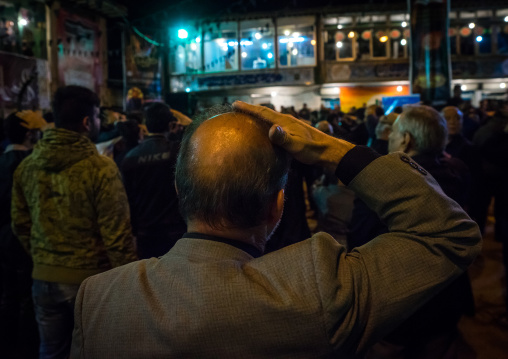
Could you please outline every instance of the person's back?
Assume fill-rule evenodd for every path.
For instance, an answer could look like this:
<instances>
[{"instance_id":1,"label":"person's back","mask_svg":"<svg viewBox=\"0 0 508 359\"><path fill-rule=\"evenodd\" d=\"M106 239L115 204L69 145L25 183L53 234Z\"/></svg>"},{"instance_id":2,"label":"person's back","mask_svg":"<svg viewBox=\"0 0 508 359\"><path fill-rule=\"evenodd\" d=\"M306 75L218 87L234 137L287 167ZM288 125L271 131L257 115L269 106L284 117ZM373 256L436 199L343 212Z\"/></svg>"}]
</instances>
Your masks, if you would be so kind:
<instances>
[{"instance_id":1,"label":"person's back","mask_svg":"<svg viewBox=\"0 0 508 359\"><path fill-rule=\"evenodd\" d=\"M236 103L244 113L232 111L209 113L200 121L195 121L186 131L177 162L175 177L180 200L180 210L190 230L165 256L139 261L87 279L82 284L76 303L72 358L142 357L165 358L197 357L202 358L277 358L350 357L361 354L374 341L400 322L462 272L478 252L480 237L476 226L457 205L439 192L433 179L403 161L400 153L380 157L372 151L326 135L295 119L264 108ZM329 234L319 233L306 240L263 256L267 241L280 220L284 205L284 189L289 165L287 155L283 148L303 163L322 165L338 174L341 180L378 211L390 226L390 233L373 240L372 244L349 254ZM275 126L259 121L254 117L261 117ZM383 178L383 189L376 188Z\"/></svg>"},{"instance_id":2,"label":"person's back","mask_svg":"<svg viewBox=\"0 0 508 359\"><path fill-rule=\"evenodd\" d=\"M172 115L168 106L161 103L156 103L149 107L145 112L146 125L150 133L142 143L127 153L122 163L121 168L131 210L131 220L134 233L137 238L138 254L140 258L158 257L166 253L186 231L186 225L178 210L178 201L175 187L171 185L174 181L174 167L178 150L178 142L169 142L166 138L172 124L176 124L176 118Z\"/></svg>"},{"instance_id":3,"label":"person's back","mask_svg":"<svg viewBox=\"0 0 508 359\"><path fill-rule=\"evenodd\" d=\"M57 90L53 104L56 128L45 131L44 138L37 143L32 154L21 163L15 172L13 189L12 226L14 232L27 251L31 254L34 266L32 275L34 282L32 290L41 339L40 357L66 357L70 348L70 329L73 325L72 315L75 296L81 282L87 277L136 260L130 225L127 200L118 169L112 160L99 154L90 138L95 138L99 130L98 109L98 98L89 90L74 85Z\"/></svg>"},{"instance_id":4,"label":"person's back","mask_svg":"<svg viewBox=\"0 0 508 359\"><path fill-rule=\"evenodd\" d=\"M427 303L397 328L379 344L373 347L367 358L375 358L383 352L392 354L401 351L401 358L412 359L416 352L424 358L441 358L441 349L447 350L456 338L457 323L463 314L471 314L474 310L474 306L470 283L467 274L463 274L450 285ZM470 187L470 174L466 165L458 159L442 156L447 137L447 128L445 120L433 109L426 107L408 107L395 122L389 137L389 152L402 151L408 154L404 160L413 166L420 166L436 180L445 194L462 206L466 204ZM366 244L374 237L390 231L385 222L361 200L356 199L348 240L349 250Z\"/></svg>"},{"instance_id":5,"label":"person's back","mask_svg":"<svg viewBox=\"0 0 508 359\"><path fill-rule=\"evenodd\" d=\"M25 357L33 357L38 352L39 340L31 296L32 278L31 280L32 264L31 258L11 231L11 194L14 172L23 159L30 154L33 146L40 137L40 130L47 125L41 115L32 111L23 111L10 114L4 121L4 125L6 136L10 143L4 153L0 155L0 283L0 347L5 357L14 357L18 355Z\"/></svg>"},{"instance_id":6,"label":"person's back","mask_svg":"<svg viewBox=\"0 0 508 359\"><path fill-rule=\"evenodd\" d=\"M35 147L31 156L22 162L15 173L13 218L15 231L26 248L30 249L34 262L34 279L69 282L78 284L85 278L136 259L132 254L132 241L128 213L125 208L127 201L117 168L113 161L107 157L98 155L93 143L83 135L61 128L47 130L44 137ZM26 211L30 213L30 227L24 224ZM122 251L117 248L111 252L107 250L118 245L125 246Z\"/></svg>"}]
</instances>

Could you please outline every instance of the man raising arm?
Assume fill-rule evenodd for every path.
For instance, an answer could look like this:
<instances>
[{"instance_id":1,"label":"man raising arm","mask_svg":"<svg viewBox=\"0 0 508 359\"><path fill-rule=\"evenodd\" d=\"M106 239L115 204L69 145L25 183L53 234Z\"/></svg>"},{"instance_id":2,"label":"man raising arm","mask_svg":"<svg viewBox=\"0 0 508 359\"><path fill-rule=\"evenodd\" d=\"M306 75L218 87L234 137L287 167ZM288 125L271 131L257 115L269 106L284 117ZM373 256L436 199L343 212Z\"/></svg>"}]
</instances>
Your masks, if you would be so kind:
<instances>
[{"instance_id":1,"label":"man raising arm","mask_svg":"<svg viewBox=\"0 0 508 359\"><path fill-rule=\"evenodd\" d=\"M92 358L123 357L275 358L352 357L361 353L393 328L465 270L479 251L480 234L477 227L457 204L444 195L432 177L402 153L380 157L368 149L326 135L294 118L257 106L235 103L235 112L227 108L217 112L209 112L189 126L183 139L175 174L181 212L187 223L189 232L163 257L139 261L87 279L82 284L76 302L72 357ZM307 240L266 255L262 255L266 242L276 226L283 210L283 191L288 166L287 151L301 162L335 168L341 180L351 188L384 219L391 231L349 254L329 235L320 232Z\"/></svg>"}]
</instances>

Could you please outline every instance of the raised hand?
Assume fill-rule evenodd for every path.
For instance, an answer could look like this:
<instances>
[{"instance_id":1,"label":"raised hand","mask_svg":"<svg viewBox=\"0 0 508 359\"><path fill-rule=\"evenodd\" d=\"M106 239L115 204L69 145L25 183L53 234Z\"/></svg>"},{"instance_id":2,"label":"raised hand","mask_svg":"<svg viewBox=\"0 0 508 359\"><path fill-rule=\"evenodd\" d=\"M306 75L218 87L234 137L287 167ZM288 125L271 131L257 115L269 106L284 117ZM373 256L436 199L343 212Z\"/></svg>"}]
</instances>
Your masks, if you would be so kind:
<instances>
[{"instance_id":1,"label":"raised hand","mask_svg":"<svg viewBox=\"0 0 508 359\"><path fill-rule=\"evenodd\" d=\"M271 124L269 135L271 142L283 148L296 159L301 162L307 164L318 164L334 170L344 155L355 146L349 142L327 135L313 127L289 115L282 114L262 106L251 105L237 100L232 106L236 111L249 114L256 118L267 122Z\"/></svg>"}]
</instances>

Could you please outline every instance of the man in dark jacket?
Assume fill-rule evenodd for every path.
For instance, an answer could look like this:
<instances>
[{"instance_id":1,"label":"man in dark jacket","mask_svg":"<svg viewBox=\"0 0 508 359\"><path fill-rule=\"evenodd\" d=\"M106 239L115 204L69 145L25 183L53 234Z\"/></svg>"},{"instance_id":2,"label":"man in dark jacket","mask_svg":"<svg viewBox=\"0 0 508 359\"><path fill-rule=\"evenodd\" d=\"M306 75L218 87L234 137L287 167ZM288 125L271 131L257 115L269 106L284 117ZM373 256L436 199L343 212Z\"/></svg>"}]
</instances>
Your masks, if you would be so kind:
<instances>
[{"instance_id":1,"label":"man in dark jacket","mask_svg":"<svg viewBox=\"0 0 508 359\"><path fill-rule=\"evenodd\" d=\"M39 340L31 296L32 273L32 263L31 259L11 230L11 197L14 172L23 159L30 154L33 146L40 137L40 131L46 124L42 116L32 111L24 111L13 113L6 118L4 124L6 136L10 143L0 158L0 284L0 347L3 355L10 358L19 355L23 357L36 357L38 353L38 344Z\"/></svg>"},{"instance_id":2,"label":"man in dark jacket","mask_svg":"<svg viewBox=\"0 0 508 359\"><path fill-rule=\"evenodd\" d=\"M393 353L404 353L400 358L414 358L418 353L420 358L442 358L444 353L450 348L457 337L457 324L462 314L471 314L475 309L469 280L467 274L463 274L448 287L408 319L381 343L374 346L371 353L372 357L377 357L381 350ZM435 110L426 106L408 106L392 126L388 147L389 153L401 151L409 155L404 159L413 167L422 166L422 171L431 173L446 194L460 204L464 205L469 187L469 172L467 166L458 159L442 157L447 137L446 121ZM366 244L374 236L387 233L388 229L375 213L362 202L357 199L354 210L351 229L348 238L348 250Z\"/></svg>"},{"instance_id":3,"label":"man in dark jacket","mask_svg":"<svg viewBox=\"0 0 508 359\"><path fill-rule=\"evenodd\" d=\"M186 225L178 210L178 202L174 182L173 170L178 150L178 143L168 141L166 136L177 127L177 121L168 106L162 103L154 103L145 110L145 120L149 134L142 143L127 154L122 163L121 168L131 210L131 219L134 233L137 238L138 250L138 257L143 258L158 257L164 255L186 231Z\"/></svg>"}]
</instances>

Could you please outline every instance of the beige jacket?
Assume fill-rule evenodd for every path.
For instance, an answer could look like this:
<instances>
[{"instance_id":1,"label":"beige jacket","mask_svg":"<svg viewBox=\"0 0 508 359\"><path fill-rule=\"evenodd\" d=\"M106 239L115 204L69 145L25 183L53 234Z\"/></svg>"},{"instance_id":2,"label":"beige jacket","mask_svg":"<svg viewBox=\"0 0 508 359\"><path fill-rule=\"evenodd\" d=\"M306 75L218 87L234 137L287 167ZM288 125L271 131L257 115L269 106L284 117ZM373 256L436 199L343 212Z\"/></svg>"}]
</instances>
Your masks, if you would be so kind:
<instances>
[{"instance_id":1,"label":"beige jacket","mask_svg":"<svg viewBox=\"0 0 508 359\"><path fill-rule=\"evenodd\" d=\"M327 234L319 233L305 241L255 259L241 250L227 244L206 240L186 238L181 240L164 257L136 262L90 278L83 282L76 301L72 353L71 358L321 358L329 357L349 358L361 352L400 323L422 304L465 270L479 252L481 237L477 226L454 201L445 196L433 178L420 172L401 160L401 152L374 159L349 185L365 202L378 212L390 229L390 233L384 234L349 254Z\"/></svg>"}]
</instances>

